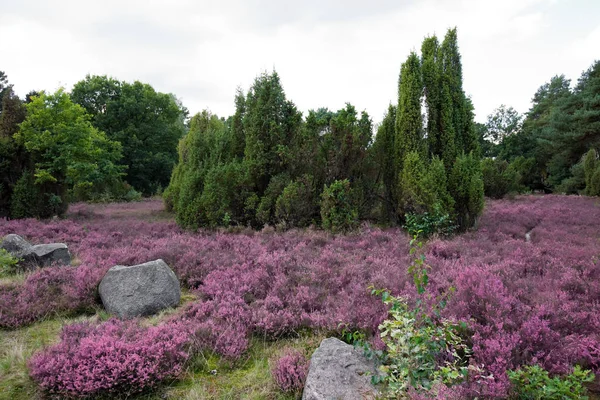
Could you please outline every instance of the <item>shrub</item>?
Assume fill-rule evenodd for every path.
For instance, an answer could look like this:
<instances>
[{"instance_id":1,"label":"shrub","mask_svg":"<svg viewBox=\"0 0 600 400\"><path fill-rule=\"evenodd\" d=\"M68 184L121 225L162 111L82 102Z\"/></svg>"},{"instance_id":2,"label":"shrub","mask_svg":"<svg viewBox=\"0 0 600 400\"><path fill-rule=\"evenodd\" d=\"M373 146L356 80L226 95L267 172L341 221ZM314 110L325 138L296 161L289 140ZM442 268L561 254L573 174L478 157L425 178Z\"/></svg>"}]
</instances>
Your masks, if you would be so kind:
<instances>
[{"instance_id":1,"label":"shrub","mask_svg":"<svg viewBox=\"0 0 600 400\"><path fill-rule=\"evenodd\" d=\"M24 283L19 285L15 284L0 286L0 329L11 329L23 326L49 315L59 313L75 313L89 310L95 305L97 293L96 287L103 275L104 270L81 267L48 267L36 271L28 275Z\"/></svg>"},{"instance_id":2,"label":"shrub","mask_svg":"<svg viewBox=\"0 0 600 400\"><path fill-rule=\"evenodd\" d=\"M594 193L596 188L592 188L592 183L593 177L596 172L600 167L600 164L597 159L597 154L594 149L590 149L583 158L583 165L585 181L586 190L587 194L592 196L596 195L600 195L600 193Z\"/></svg>"},{"instance_id":3,"label":"shrub","mask_svg":"<svg viewBox=\"0 0 600 400\"><path fill-rule=\"evenodd\" d=\"M414 307L410 306L405 298L391 296L388 290L372 290L373 294L381 295L383 302L389 309L388 318L379 325L381 339L386 347L386 363L379 368L383 373L381 380L387 384L386 395L390 398L400 398L412 387L416 392L428 391L437 386L442 385L450 386L463 381L467 378L469 369L469 359L472 353L459 333L466 330L466 323L457 324L439 317L447 302L447 295L436 299L427 291L429 280L428 271L431 267L425 263L425 255L416 253L422 248L422 243L416 243L416 236L411 242L410 254L417 256L408 268L408 272L412 277L418 296ZM450 288L449 294L455 289Z\"/></svg>"},{"instance_id":4,"label":"shrub","mask_svg":"<svg viewBox=\"0 0 600 400\"><path fill-rule=\"evenodd\" d=\"M304 227L310 225L318 211L318 207L313 197L312 176L305 175L286 186L281 194L277 199L275 207L275 215L279 223L283 223L287 226L294 227Z\"/></svg>"},{"instance_id":5,"label":"shrub","mask_svg":"<svg viewBox=\"0 0 600 400\"><path fill-rule=\"evenodd\" d=\"M279 358L275 362L271 371L273 378L281 391L286 392L299 392L304 388L304 384L308 373L309 363L301 352L293 350L288 350Z\"/></svg>"},{"instance_id":6,"label":"shrub","mask_svg":"<svg viewBox=\"0 0 600 400\"><path fill-rule=\"evenodd\" d=\"M322 225L324 229L334 232L339 232L348 231L356 228L358 221L358 213L356 208L351 201L351 188L349 180L336 180L330 185L325 187L321 195L321 213Z\"/></svg>"},{"instance_id":7,"label":"shrub","mask_svg":"<svg viewBox=\"0 0 600 400\"><path fill-rule=\"evenodd\" d=\"M259 222L264 225L273 224L275 220L275 210L276 202L278 198L290 182L290 176L286 173L282 173L271 178L263 196L261 198L256 211L256 217Z\"/></svg>"},{"instance_id":8,"label":"shrub","mask_svg":"<svg viewBox=\"0 0 600 400\"><path fill-rule=\"evenodd\" d=\"M410 213L405 215L405 223L403 227L405 228L410 236L418 236L423 238L427 238L434 234L439 234L443 236L449 236L456 228L451 219L449 214L443 212L438 205L431 214L427 212L420 214L414 214Z\"/></svg>"},{"instance_id":9,"label":"shrub","mask_svg":"<svg viewBox=\"0 0 600 400\"><path fill-rule=\"evenodd\" d=\"M466 155L463 154L457 158L451 172L449 182L450 192L455 202L456 221L460 230L465 230L474 226L484 207L484 189L480 163L472 154Z\"/></svg>"},{"instance_id":10,"label":"shrub","mask_svg":"<svg viewBox=\"0 0 600 400\"><path fill-rule=\"evenodd\" d=\"M437 202L436 189L430 185L427 175L427 168L419 153L414 151L407 154L403 162L403 165L399 180L398 192L399 196L399 210L400 214L410 213L413 214L421 214L433 210L434 204Z\"/></svg>"},{"instance_id":11,"label":"shrub","mask_svg":"<svg viewBox=\"0 0 600 400\"><path fill-rule=\"evenodd\" d=\"M63 398L85 398L103 396L120 397L124 398L136 393L142 392L154 387L164 380L178 377L189 357L189 333L183 325L173 323L147 328L143 327L132 321L125 322L113 319L99 325L81 323L65 326L62 331L60 343L34 355L29 361L30 375L48 395Z\"/></svg>"},{"instance_id":12,"label":"shrub","mask_svg":"<svg viewBox=\"0 0 600 400\"><path fill-rule=\"evenodd\" d=\"M598 166L593 174L591 178L589 190L588 191L589 195L594 196L600 196L600 166Z\"/></svg>"},{"instance_id":13,"label":"shrub","mask_svg":"<svg viewBox=\"0 0 600 400\"><path fill-rule=\"evenodd\" d=\"M0 249L0 275L4 274L9 275L13 274L18 272L17 263L18 265L19 260L13 257L9 252L4 249Z\"/></svg>"},{"instance_id":14,"label":"shrub","mask_svg":"<svg viewBox=\"0 0 600 400\"><path fill-rule=\"evenodd\" d=\"M513 387L514 395L523 400L555 400L578 399L587 400L586 389L582 384L594 381L594 374L587 370L583 370L577 365L573 370L573 372L563 377L557 376L550 378L547 371L537 365L526 366L515 371L508 371L508 375Z\"/></svg>"},{"instance_id":15,"label":"shrub","mask_svg":"<svg viewBox=\"0 0 600 400\"><path fill-rule=\"evenodd\" d=\"M504 160L486 158L481 161L481 168L484 186L484 192L485 196L497 199L503 198L506 194L519 191L520 180L520 176L518 172Z\"/></svg>"}]
</instances>

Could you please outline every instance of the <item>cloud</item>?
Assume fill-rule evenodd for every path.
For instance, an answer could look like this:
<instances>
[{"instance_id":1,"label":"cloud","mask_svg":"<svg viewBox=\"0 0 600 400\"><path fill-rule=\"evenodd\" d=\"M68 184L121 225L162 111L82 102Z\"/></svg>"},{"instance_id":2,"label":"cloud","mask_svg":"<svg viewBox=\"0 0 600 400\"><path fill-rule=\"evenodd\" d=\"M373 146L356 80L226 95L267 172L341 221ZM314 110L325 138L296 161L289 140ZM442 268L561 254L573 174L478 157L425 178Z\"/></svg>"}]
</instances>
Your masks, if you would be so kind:
<instances>
[{"instance_id":1,"label":"cloud","mask_svg":"<svg viewBox=\"0 0 600 400\"><path fill-rule=\"evenodd\" d=\"M588 66L597 46L600 29L594 17L600 10L600 3L586 3L586 13L577 12L577 4L586 1L524 0L489 1L469 0L374 0L367 2L356 0L311 0L292 2L269 0L175 1L109 0L102 2L21 0L4 4L0 21L3 61L1 66L21 96L31 89L54 89L60 85L70 86L88 73L110 75L122 80L149 82L159 91L175 93L193 113L206 107L225 117L233 112L236 86L248 88L259 73L276 68L289 98L303 111L324 106L337 110L350 101L360 110L366 109L376 121L380 121L389 103L396 101L399 67L411 50L418 51L423 38L434 33L442 37L449 27L458 26L465 90L471 95L480 121L502 102L525 112L535 90L555 73L577 74Z\"/></svg>"}]
</instances>

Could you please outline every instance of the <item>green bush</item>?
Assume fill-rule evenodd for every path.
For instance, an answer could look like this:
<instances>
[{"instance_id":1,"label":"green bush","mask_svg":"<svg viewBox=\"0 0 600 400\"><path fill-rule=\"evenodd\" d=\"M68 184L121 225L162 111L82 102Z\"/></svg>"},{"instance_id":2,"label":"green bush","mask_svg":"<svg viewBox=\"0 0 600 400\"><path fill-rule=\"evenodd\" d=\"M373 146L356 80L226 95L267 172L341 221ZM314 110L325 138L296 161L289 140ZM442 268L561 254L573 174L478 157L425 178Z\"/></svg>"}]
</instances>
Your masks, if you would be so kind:
<instances>
[{"instance_id":1,"label":"green bush","mask_svg":"<svg viewBox=\"0 0 600 400\"><path fill-rule=\"evenodd\" d=\"M591 196L600 196L600 166L598 166L593 174L591 178L590 183L589 189L587 189L587 193Z\"/></svg>"},{"instance_id":2,"label":"green bush","mask_svg":"<svg viewBox=\"0 0 600 400\"><path fill-rule=\"evenodd\" d=\"M450 386L465 381L470 370L482 371L468 363L472 352L462 336L467 329L465 322L459 324L440 318L440 313L446 305L448 297L455 289L450 288L447 294L437 299L432 298L432 294L427 292L429 267L426 263L425 256L421 253L422 245L415 236L411 242L410 254L416 257L408 269L417 290L418 296L414 307L409 306L407 299L392 296L386 289L372 290L372 294L379 295L389 310L388 318L379 325L381 339L386 346L385 361L380 368L383 376L374 380L386 383L385 397L392 399L405 398L410 387L419 392L425 392L429 395L435 395L436 388L442 385Z\"/></svg>"},{"instance_id":3,"label":"green bush","mask_svg":"<svg viewBox=\"0 0 600 400\"><path fill-rule=\"evenodd\" d=\"M585 191L586 182L585 181L585 177L584 166L582 162L581 162L574 165L570 168L571 176L563 180L560 184L555 187L554 192L569 194L577 194Z\"/></svg>"},{"instance_id":4,"label":"green bush","mask_svg":"<svg viewBox=\"0 0 600 400\"><path fill-rule=\"evenodd\" d=\"M597 154L594 149L590 149L585 155L583 159L583 167L585 180L586 192L589 195L593 196L599 194L592 194L592 180L594 174L600 166L600 164L597 159Z\"/></svg>"},{"instance_id":5,"label":"green bush","mask_svg":"<svg viewBox=\"0 0 600 400\"><path fill-rule=\"evenodd\" d=\"M550 378L547 371L536 365L524 367L515 371L508 371L508 376L513 386L513 391L515 398L526 400L544 400L587 399L589 398L585 395L587 391L583 384L594 380L594 375L588 370L583 370L577 365L571 374L562 377L558 376Z\"/></svg>"},{"instance_id":6,"label":"green bush","mask_svg":"<svg viewBox=\"0 0 600 400\"><path fill-rule=\"evenodd\" d=\"M285 173L281 173L271 178L263 196L261 198L256 211L256 217L259 223L263 225L274 224L275 220L275 208L277 200L287 186L290 182L289 174Z\"/></svg>"},{"instance_id":7,"label":"green bush","mask_svg":"<svg viewBox=\"0 0 600 400\"><path fill-rule=\"evenodd\" d=\"M474 226L484 207L484 188L481 170L481 165L478 159L471 154L467 155L463 154L457 158L451 172L449 182L450 192L455 202L455 212L458 228L463 231L468 229Z\"/></svg>"},{"instance_id":8,"label":"green bush","mask_svg":"<svg viewBox=\"0 0 600 400\"><path fill-rule=\"evenodd\" d=\"M405 223L402 228L406 229L410 236L417 236L423 238L427 238L434 234L439 234L443 236L449 236L456 228L449 214L444 212L441 207L437 206L432 213L414 214L410 213L405 215Z\"/></svg>"},{"instance_id":9,"label":"green bush","mask_svg":"<svg viewBox=\"0 0 600 400\"><path fill-rule=\"evenodd\" d=\"M66 196L66 188L61 185L48 182L40 184L35 183L36 179L32 173L26 170L14 186L11 201L10 217L15 219L26 218L49 218L55 216L60 216L64 214L68 207L68 203L63 200Z\"/></svg>"},{"instance_id":10,"label":"green bush","mask_svg":"<svg viewBox=\"0 0 600 400\"><path fill-rule=\"evenodd\" d=\"M0 275L11 275L16 273L19 271L17 267L19 260L12 256L9 252L4 249L0 249Z\"/></svg>"},{"instance_id":11,"label":"green bush","mask_svg":"<svg viewBox=\"0 0 600 400\"><path fill-rule=\"evenodd\" d=\"M481 161L481 168L484 186L484 195L491 198L499 199L510 193L519 192L520 190L520 183L521 177L517 170L506 161L497 159L492 159L488 158Z\"/></svg>"},{"instance_id":12,"label":"green bush","mask_svg":"<svg viewBox=\"0 0 600 400\"><path fill-rule=\"evenodd\" d=\"M321 196L321 211L322 227L327 230L334 232L342 232L351 230L357 227L358 223L358 212L356 206L352 204L351 200L352 196L350 182L347 180L336 180L330 186L325 186Z\"/></svg>"},{"instance_id":13,"label":"green bush","mask_svg":"<svg viewBox=\"0 0 600 400\"><path fill-rule=\"evenodd\" d=\"M318 206L313 197L312 176L305 175L286 186L281 194L277 199L275 209L275 213L278 223L296 227L306 227L312 223L318 211Z\"/></svg>"},{"instance_id":14,"label":"green bush","mask_svg":"<svg viewBox=\"0 0 600 400\"><path fill-rule=\"evenodd\" d=\"M255 210L250 209L247 199L253 198L248 177L248 168L241 162L236 161L226 164L218 165L210 169L207 173L202 194L197 203L195 202L187 213L191 227L198 227L205 220L208 226L214 227L218 226L237 225L245 225L253 219Z\"/></svg>"},{"instance_id":15,"label":"green bush","mask_svg":"<svg viewBox=\"0 0 600 400\"><path fill-rule=\"evenodd\" d=\"M429 184L427 167L418 152L409 152L406 156L403 162L403 167L399 179L398 193L399 195L399 214L411 213L414 214L421 214L432 210L437 201L436 189Z\"/></svg>"}]
</instances>

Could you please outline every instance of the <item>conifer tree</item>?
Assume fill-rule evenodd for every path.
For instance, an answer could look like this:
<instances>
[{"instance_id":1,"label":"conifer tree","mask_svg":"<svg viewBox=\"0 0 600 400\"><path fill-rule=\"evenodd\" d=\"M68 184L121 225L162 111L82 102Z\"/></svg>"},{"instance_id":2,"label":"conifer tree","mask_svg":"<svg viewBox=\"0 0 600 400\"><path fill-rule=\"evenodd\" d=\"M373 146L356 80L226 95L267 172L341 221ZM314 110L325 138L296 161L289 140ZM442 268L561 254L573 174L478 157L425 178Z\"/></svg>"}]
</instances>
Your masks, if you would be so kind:
<instances>
[{"instance_id":1,"label":"conifer tree","mask_svg":"<svg viewBox=\"0 0 600 400\"><path fill-rule=\"evenodd\" d=\"M415 52L411 52L406 61L402 64L401 69L399 83L399 96L397 112L395 145L396 155L396 171L401 170L406 156L409 152L414 151L421 154L424 148L423 143L423 124L421 112L421 103L423 88L421 73L421 67L419 58Z\"/></svg>"},{"instance_id":2,"label":"conifer tree","mask_svg":"<svg viewBox=\"0 0 600 400\"><path fill-rule=\"evenodd\" d=\"M284 170L289 158L289 146L301 122L301 115L292 102L287 100L277 72L270 74L263 74L257 77L246 98L246 109L243 120L244 129L246 137L245 156L251 177L260 196L267 187L270 179Z\"/></svg>"}]
</instances>

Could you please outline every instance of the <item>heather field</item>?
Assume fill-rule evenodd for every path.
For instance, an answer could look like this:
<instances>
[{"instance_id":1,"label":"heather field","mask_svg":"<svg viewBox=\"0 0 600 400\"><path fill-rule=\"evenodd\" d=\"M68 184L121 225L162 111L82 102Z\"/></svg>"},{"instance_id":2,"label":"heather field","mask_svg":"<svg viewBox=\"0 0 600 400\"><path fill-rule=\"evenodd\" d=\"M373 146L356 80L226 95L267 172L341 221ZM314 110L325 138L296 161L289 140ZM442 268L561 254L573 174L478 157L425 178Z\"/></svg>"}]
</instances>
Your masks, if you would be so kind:
<instances>
[{"instance_id":1,"label":"heather field","mask_svg":"<svg viewBox=\"0 0 600 400\"><path fill-rule=\"evenodd\" d=\"M324 336L340 336L343 331L363 331L378 347L377 327L388 314L380 299L370 294L370 284L413 299L415 290L405 268L410 264L409 237L400 229L382 229L364 224L358 233L338 236L314 230L210 232L191 232L180 229L158 199L134 203L100 205L72 204L65 219L48 221L26 220L0 221L0 236L16 232L33 243L66 242L74 256L73 266L45 268L27 275L0 277L0 399L28 399L50 394L56 397L134 396L142 398L231 399L292 399L295 395L280 392L276 379L302 373L299 359L309 357ZM568 373L576 363L597 373L600 369L600 201L588 197L548 195L489 201L476 230L447 240L432 239L424 247L430 271L430 290L441 293L451 286L457 288L444 311L446 317L467 322L471 332L474 363L493 379L473 376L453 394L467 397L500 398L508 395L509 385L506 371L528 364L539 364L553 373ZM104 273L114 264L132 265L160 258L166 261L179 277L185 292L180 307L151 318L126 323L113 319L102 310L96 288Z\"/></svg>"}]
</instances>

